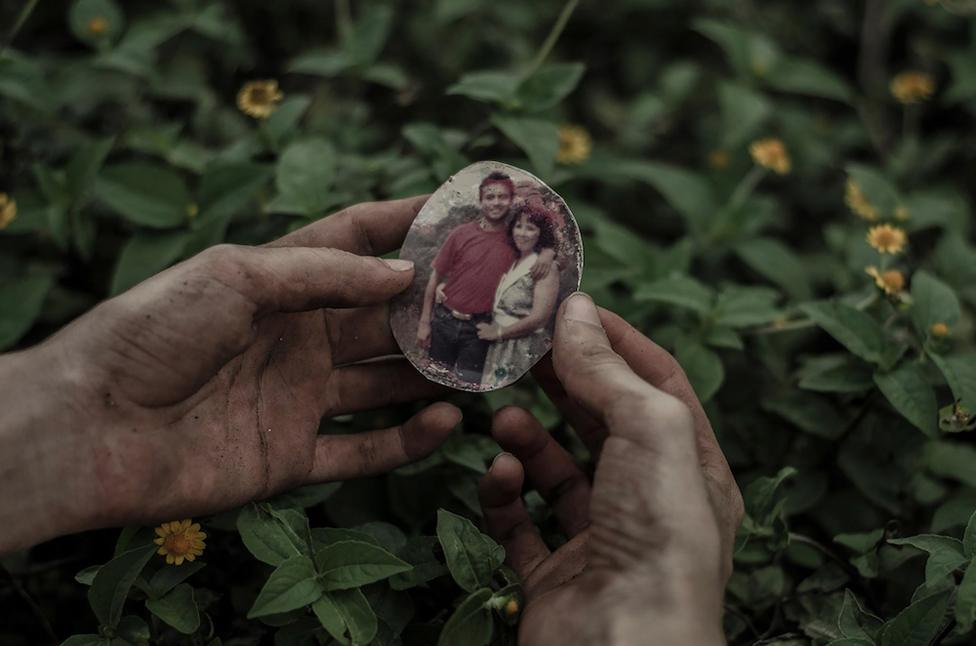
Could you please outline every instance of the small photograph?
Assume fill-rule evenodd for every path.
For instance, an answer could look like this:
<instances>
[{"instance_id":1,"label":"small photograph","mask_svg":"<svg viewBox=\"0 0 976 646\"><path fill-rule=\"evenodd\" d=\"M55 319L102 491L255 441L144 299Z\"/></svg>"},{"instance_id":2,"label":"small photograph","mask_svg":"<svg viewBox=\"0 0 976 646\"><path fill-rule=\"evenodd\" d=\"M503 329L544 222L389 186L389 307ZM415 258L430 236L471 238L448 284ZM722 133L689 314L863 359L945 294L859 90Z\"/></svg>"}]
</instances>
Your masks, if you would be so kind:
<instances>
[{"instance_id":1,"label":"small photograph","mask_svg":"<svg viewBox=\"0 0 976 646\"><path fill-rule=\"evenodd\" d=\"M416 218L401 249L400 257L414 261L416 269L415 283L392 304L391 327L404 354L429 379L461 390L484 391L505 387L517 381L550 349L555 313L561 301L579 288L582 268L582 244L577 224L562 198L530 173L499 162L478 162L453 175L429 199Z\"/></svg>"}]
</instances>

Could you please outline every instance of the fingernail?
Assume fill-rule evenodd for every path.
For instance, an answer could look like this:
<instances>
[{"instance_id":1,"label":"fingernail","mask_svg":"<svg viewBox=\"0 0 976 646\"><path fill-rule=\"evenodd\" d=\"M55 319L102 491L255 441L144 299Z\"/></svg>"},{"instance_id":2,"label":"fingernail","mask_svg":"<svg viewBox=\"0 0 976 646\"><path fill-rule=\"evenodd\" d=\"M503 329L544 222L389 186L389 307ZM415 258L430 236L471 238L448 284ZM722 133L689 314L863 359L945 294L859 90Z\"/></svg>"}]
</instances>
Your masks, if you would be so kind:
<instances>
[{"instance_id":1,"label":"fingernail","mask_svg":"<svg viewBox=\"0 0 976 646\"><path fill-rule=\"evenodd\" d=\"M567 320L579 321L597 325L602 325L596 308L593 302L589 296L582 292L575 292L568 297L565 308L564 315Z\"/></svg>"},{"instance_id":2,"label":"fingernail","mask_svg":"<svg viewBox=\"0 0 976 646\"><path fill-rule=\"evenodd\" d=\"M508 456L513 457L512 454L503 451L495 456L489 468L490 471L495 465L498 461L498 460L504 456Z\"/></svg>"},{"instance_id":3,"label":"fingernail","mask_svg":"<svg viewBox=\"0 0 976 646\"><path fill-rule=\"evenodd\" d=\"M413 261L401 259L386 259L380 258L387 266L396 271L407 271L413 269L414 265Z\"/></svg>"}]
</instances>

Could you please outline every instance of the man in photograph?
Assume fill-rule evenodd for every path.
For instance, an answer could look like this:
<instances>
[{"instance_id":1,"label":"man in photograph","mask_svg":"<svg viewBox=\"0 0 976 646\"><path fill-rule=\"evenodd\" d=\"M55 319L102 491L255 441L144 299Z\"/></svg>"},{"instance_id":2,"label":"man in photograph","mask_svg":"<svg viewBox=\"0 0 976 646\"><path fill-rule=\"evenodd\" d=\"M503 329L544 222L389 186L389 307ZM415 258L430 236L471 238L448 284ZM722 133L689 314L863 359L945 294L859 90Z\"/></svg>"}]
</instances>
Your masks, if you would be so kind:
<instances>
[{"instance_id":1,"label":"man in photograph","mask_svg":"<svg viewBox=\"0 0 976 646\"><path fill-rule=\"evenodd\" d=\"M511 178L503 172L493 172L483 179L479 186L479 219L457 226L448 236L433 262L431 274L426 287L417 332L417 341L423 347L429 347L429 356L436 366L453 372L468 383L481 383L486 355L491 342L478 337L478 324L491 322L496 289L503 274L510 269L516 257L507 235L508 220L515 196L515 187ZM540 278L549 272L555 253L549 250L541 255L532 270L533 276ZM435 298L441 284L443 299Z\"/></svg>"}]
</instances>

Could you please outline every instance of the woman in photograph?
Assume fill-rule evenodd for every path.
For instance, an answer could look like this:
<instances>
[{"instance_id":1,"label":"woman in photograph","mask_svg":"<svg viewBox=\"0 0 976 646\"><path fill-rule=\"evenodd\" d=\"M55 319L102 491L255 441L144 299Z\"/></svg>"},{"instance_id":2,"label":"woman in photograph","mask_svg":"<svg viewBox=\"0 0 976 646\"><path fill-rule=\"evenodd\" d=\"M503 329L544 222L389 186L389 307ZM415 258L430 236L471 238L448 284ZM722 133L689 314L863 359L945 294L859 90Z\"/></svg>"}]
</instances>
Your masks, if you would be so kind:
<instances>
[{"instance_id":1,"label":"woman in photograph","mask_svg":"<svg viewBox=\"0 0 976 646\"><path fill-rule=\"evenodd\" d=\"M495 293L492 322L477 325L479 338L493 342L486 357L482 382L484 386L500 387L513 381L513 376L521 375L526 365L532 365L547 346L543 343L547 324L554 313L559 287L559 272L551 271L538 281L533 279L530 271L541 251L555 248L556 238L551 218L545 210L526 203L515 210L508 226L507 239L516 252L516 259L510 269L502 276Z\"/></svg>"}]
</instances>

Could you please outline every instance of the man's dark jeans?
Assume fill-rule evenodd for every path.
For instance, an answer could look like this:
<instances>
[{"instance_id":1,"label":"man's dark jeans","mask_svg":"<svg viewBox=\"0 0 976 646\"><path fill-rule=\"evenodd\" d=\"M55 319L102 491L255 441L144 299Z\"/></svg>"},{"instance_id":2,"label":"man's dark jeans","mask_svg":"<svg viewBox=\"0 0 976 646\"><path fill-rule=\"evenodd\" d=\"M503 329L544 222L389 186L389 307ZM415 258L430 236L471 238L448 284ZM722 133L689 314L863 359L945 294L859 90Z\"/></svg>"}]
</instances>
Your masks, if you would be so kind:
<instances>
[{"instance_id":1,"label":"man's dark jeans","mask_svg":"<svg viewBox=\"0 0 976 646\"><path fill-rule=\"evenodd\" d=\"M448 309L441 305L435 305L431 326L431 334L430 355L431 359L440 363L459 374L464 381L475 383L481 382L486 355L491 342L479 339L477 335L477 324L491 321L491 313L473 314L471 320L461 320L454 317Z\"/></svg>"}]
</instances>

